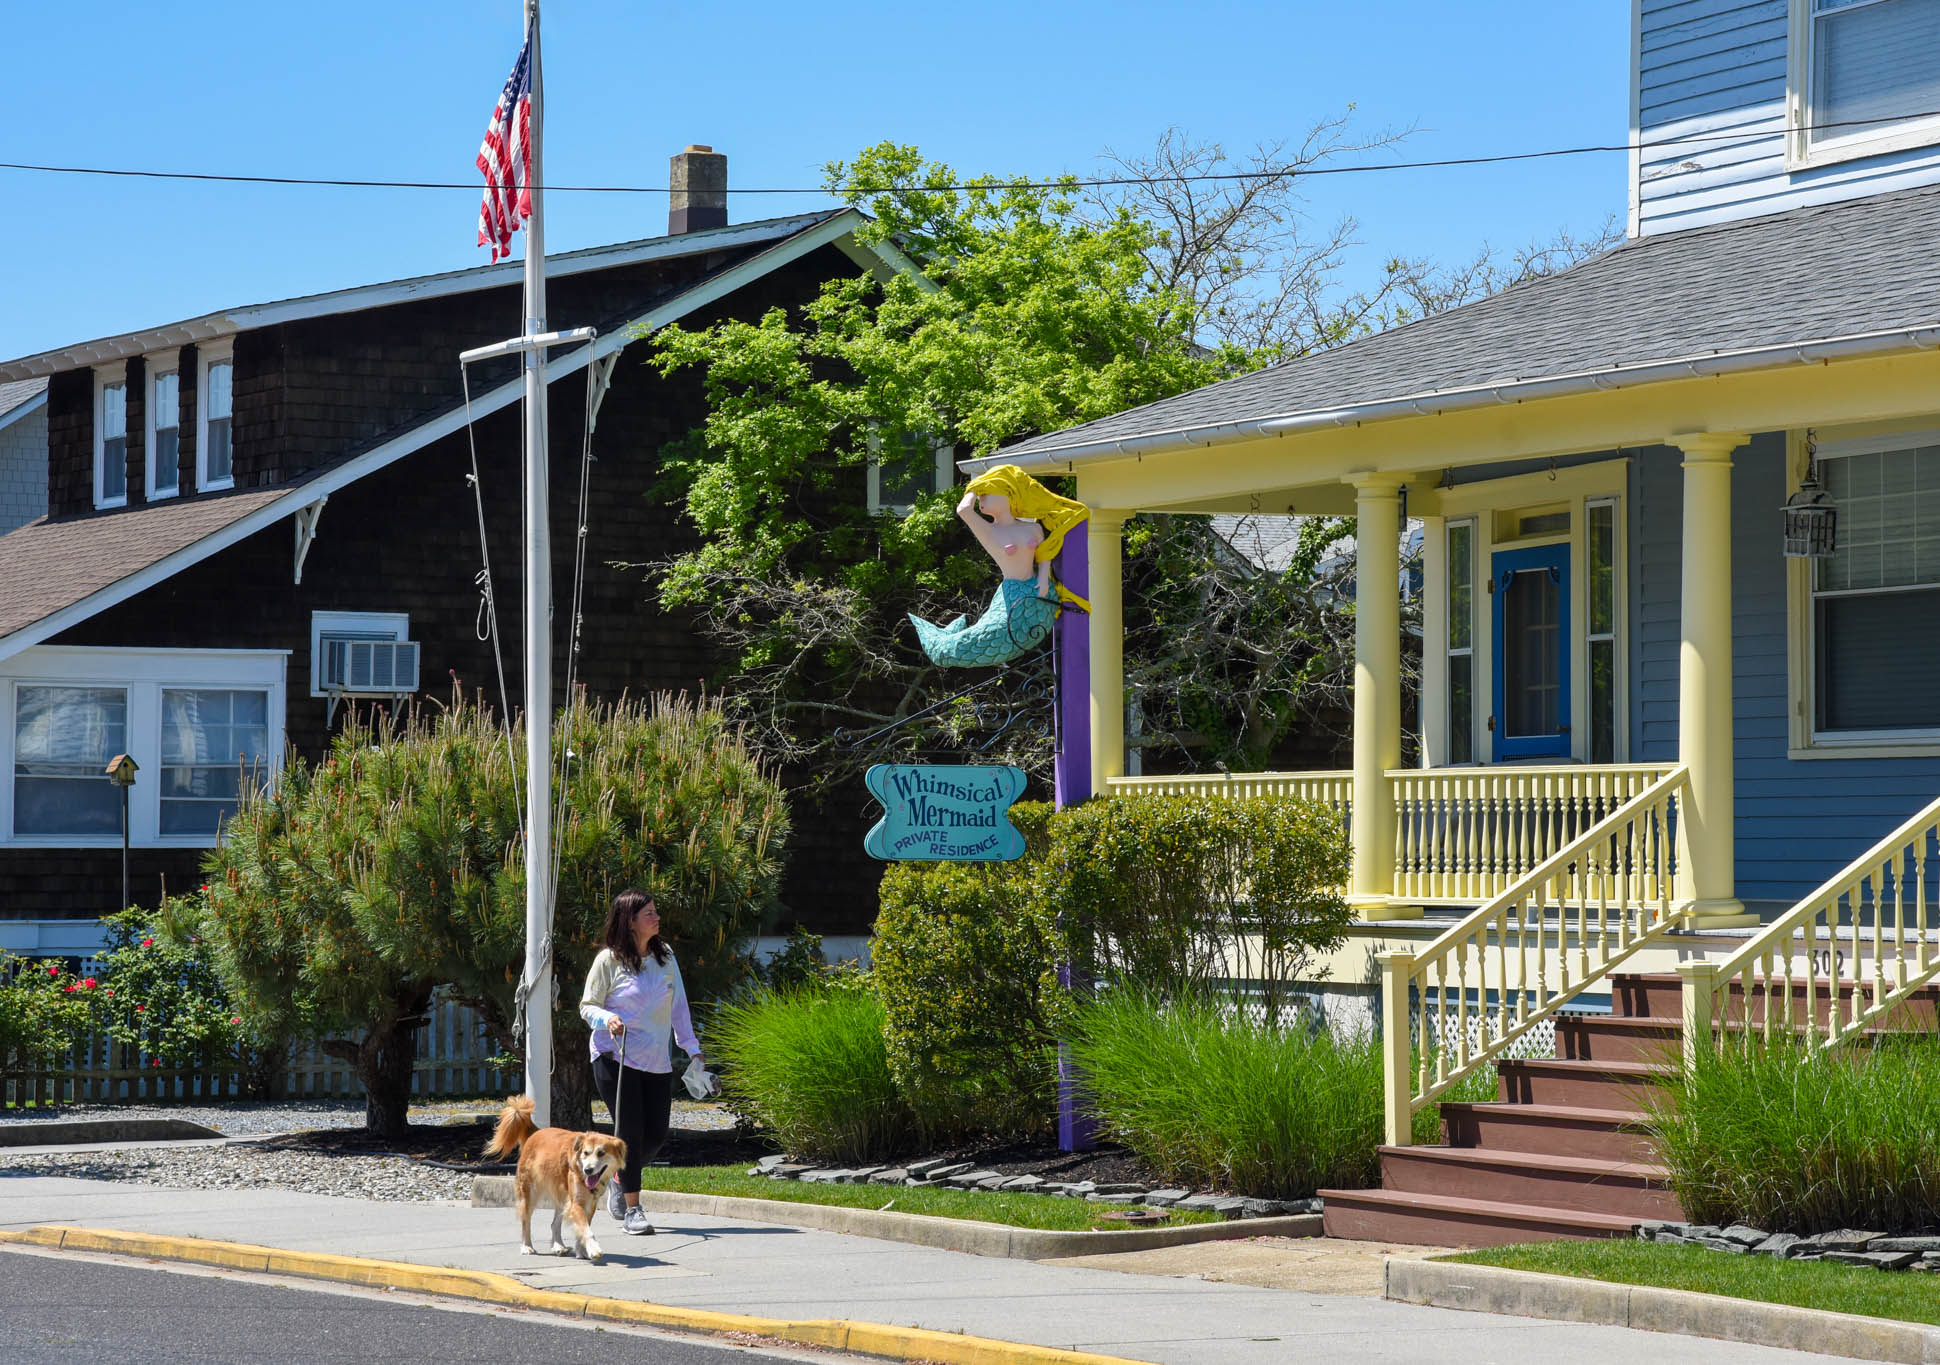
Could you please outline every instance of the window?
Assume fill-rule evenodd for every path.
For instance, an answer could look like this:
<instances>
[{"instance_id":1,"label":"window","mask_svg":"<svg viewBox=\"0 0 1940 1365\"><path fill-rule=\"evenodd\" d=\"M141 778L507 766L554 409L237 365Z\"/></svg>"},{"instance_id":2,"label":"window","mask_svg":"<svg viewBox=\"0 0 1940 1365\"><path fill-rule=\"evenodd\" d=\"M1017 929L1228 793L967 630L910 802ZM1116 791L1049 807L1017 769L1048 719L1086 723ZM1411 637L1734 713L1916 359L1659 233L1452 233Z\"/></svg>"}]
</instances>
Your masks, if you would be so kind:
<instances>
[{"instance_id":1,"label":"window","mask_svg":"<svg viewBox=\"0 0 1940 1365\"><path fill-rule=\"evenodd\" d=\"M1940 669L1940 432L1920 438L1896 438L1896 450L1863 449L1880 442L1854 442L1844 452L1829 444L1819 450L1821 476L1839 511L1834 557L1815 562L1811 598L1813 721L1816 734L1834 739L1863 739L1912 731L1940 734L1940 689L1916 684Z\"/></svg>"},{"instance_id":2,"label":"window","mask_svg":"<svg viewBox=\"0 0 1940 1365\"><path fill-rule=\"evenodd\" d=\"M127 693L120 688L22 685L16 690L14 710L13 831L18 835L63 836L120 836L121 826L120 790L104 776L108 761L127 750Z\"/></svg>"},{"instance_id":3,"label":"window","mask_svg":"<svg viewBox=\"0 0 1940 1365\"><path fill-rule=\"evenodd\" d=\"M404 613L344 612L319 611L312 613L310 663L310 696L326 697L323 681L327 671L342 677L341 657L347 644L353 641L407 641L409 637L409 615Z\"/></svg>"},{"instance_id":4,"label":"window","mask_svg":"<svg viewBox=\"0 0 1940 1365\"><path fill-rule=\"evenodd\" d=\"M1793 114L1798 131L1793 150L1795 161L1837 160L1940 141L1940 31L1940 0L1794 0Z\"/></svg>"},{"instance_id":5,"label":"window","mask_svg":"<svg viewBox=\"0 0 1940 1365\"><path fill-rule=\"evenodd\" d=\"M125 752L139 768L128 794L129 839L135 847L211 845L244 792L267 783L281 764L287 651L170 650L37 646L0 661L0 802L0 844L33 847L120 847L123 793L104 774L110 758Z\"/></svg>"},{"instance_id":6,"label":"window","mask_svg":"<svg viewBox=\"0 0 1940 1365\"><path fill-rule=\"evenodd\" d=\"M1454 764L1474 762L1474 591L1475 521L1467 520L1447 524L1448 598L1448 658L1447 662L1448 762Z\"/></svg>"},{"instance_id":7,"label":"window","mask_svg":"<svg viewBox=\"0 0 1940 1365\"><path fill-rule=\"evenodd\" d=\"M948 443L929 441L914 434L905 434L900 441L901 454L883 455L878 434L872 430L870 441L871 457L868 473L868 505L871 513L905 515L911 511L918 498L948 489L955 483L954 450Z\"/></svg>"},{"instance_id":8,"label":"window","mask_svg":"<svg viewBox=\"0 0 1940 1365\"><path fill-rule=\"evenodd\" d=\"M126 405L125 366L116 366L112 372L102 371L96 373L96 397L94 417L95 489L95 506L103 508L125 505L127 496Z\"/></svg>"},{"instance_id":9,"label":"window","mask_svg":"<svg viewBox=\"0 0 1940 1365\"><path fill-rule=\"evenodd\" d=\"M150 499L173 497L179 490L179 439L180 405L179 376L171 356L167 361L158 359L149 361L146 412L147 494Z\"/></svg>"},{"instance_id":10,"label":"window","mask_svg":"<svg viewBox=\"0 0 1940 1365\"><path fill-rule=\"evenodd\" d=\"M233 405L233 361L226 345L203 347L199 359L200 378L197 414L197 483L199 491L233 487L232 417Z\"/></svg>"},{"instance_id":11,"label":"window","mask_svg":"<svg viewBox=\"0 0 1940 1365\"><path fill-rule=\"evenodd\" d=\"M222 820L233 813L244 786L259 787L268 768L268 693L260 690L163 689L162 693L159 805L159 833L163 836L197 835L216 836Z\"/></svg>"},{"instance_id":12,"label":"window","mask_svg":"<svg viewBox=\"0 0 1940 1365\"><path fill-rule=\"evenodd\" d=\"M1588 616L1587 620L1589 733L1588 762L1599 764L1614 763L1616 750L1617 505L1615 499L1591 500L1586 507Z\"/></svg>"}]
</instances>

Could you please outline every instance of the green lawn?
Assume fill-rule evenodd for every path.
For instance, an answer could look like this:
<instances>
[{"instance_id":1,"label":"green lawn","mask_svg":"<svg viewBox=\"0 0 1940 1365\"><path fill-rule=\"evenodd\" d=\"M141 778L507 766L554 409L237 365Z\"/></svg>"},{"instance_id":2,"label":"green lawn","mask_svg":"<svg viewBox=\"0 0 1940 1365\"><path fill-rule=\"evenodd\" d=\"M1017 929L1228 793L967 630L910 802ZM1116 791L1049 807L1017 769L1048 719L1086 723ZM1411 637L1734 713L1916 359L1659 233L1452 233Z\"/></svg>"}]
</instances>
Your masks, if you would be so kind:
<instances>
[{"instance_id":1,"label":"green lawn","mask_svg":"<svg viewBox=\"0 0 1940 1365\"><path fill-rule=\"evenodd\" d=\"M1762 1256L1740 1256L1695 1246L1612 1240L1591 1242L1554 1242L1484 1249L1449 1258L1456 1261L1624 1283L1695 1291L1758 1301L1926 1324L1940 1324L1940 1276L1909 1272L1886 1273L1870 1268L1818 1261L1782 1261Z\"/></svg>"},{"instance_id":2,"label":"green lawn","mask_svg":"<svg viewBox=\"0 0 1940 1365\"><path fill-rule=\"evenodd\" d=\"M1100 1214L1124 1206L1095 1204L1075 1199L1023 1193L971 1192L953 1188L811 1183L746 1176L747 1165L698 1167L651 1167L641 1173L645 1187L668 1191L872 1209L995 1223L1018 1227L1062 1231L1089 1229L1100 1222ZM1174 1212L1166 1226L1215 1221L1214 1215Z\"/></svg>"}]
</instances>

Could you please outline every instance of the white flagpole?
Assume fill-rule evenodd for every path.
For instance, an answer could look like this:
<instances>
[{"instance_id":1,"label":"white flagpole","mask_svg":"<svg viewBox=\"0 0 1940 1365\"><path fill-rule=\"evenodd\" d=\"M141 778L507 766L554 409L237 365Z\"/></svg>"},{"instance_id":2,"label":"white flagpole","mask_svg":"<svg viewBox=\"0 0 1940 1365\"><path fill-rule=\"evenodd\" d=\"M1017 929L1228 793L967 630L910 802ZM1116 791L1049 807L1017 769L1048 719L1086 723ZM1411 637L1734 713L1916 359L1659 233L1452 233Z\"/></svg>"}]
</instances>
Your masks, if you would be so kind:
<instances>
[{"instance_id":1,"label":"white flagpole","mask_svg":"<svg viewBox=\"0 0 1940 1365\"><path fill-rule=\"evenodd\" d=\"M527 736L526 941L525 978L527 982L525 1080L536 1126L550 1126L553 1009L551 871L551 616L546 349L540 345L524 350L525 618L527 629L524 675L525 715ZM538 0L523 0L530 39L529 187L531 214L526 223L523 336L535 339L546 331L545 254L542 203L543 88Z\"/></svg>"}]
</instances>

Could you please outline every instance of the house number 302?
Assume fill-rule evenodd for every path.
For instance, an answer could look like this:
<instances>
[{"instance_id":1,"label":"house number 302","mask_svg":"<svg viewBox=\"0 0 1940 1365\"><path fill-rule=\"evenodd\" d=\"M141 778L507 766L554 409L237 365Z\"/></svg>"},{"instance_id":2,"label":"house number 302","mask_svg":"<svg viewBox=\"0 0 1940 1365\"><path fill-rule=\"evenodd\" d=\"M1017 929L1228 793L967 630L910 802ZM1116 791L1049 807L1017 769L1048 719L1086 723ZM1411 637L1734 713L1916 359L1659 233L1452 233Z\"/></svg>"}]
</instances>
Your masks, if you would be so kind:
<instances>
[{"instance_id":1,"label":"house number 302","mask_svg":"<svg viewBox=\"0 0 1940 1365\"><path fill-rule=\"evenodd\" d=\"M1811 970L1816 974L1835 976L1841 974L1845 960L1845 952L1838 950L1815 950L1810 954Z\"/></svg>"}]
</instances>

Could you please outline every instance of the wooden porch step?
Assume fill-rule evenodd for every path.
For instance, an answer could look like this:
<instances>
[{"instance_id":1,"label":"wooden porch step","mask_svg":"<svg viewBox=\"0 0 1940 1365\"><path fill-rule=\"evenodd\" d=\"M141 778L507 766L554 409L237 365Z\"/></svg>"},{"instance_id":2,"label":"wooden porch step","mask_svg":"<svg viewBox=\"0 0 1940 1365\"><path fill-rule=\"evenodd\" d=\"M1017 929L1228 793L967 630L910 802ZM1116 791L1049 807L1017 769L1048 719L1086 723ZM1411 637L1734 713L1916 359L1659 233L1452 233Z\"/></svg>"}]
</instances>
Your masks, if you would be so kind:
<instances>
[{"instance_id":1,"label":"wooden porch step","mask_svg":"<svg viewBox=\"0 0 1940 1365\"><path fill-rule=\"evenodd\" d=\"M1558 1014L1555 1024L1556 1052L1559 1060L1639 1061L1673 1064L1681 1057L1682 1019L1676 1016L1627 1016L1564 1012Z\"/></svg>"},{"instance_id":2,"label":"wooden porch step","mask_svg":"<svg viewBox=\"0 0 1940 1365\"><path fill-rule=\"evenodd\" d=\"M1499 1099L1505 1103L1574 1106L1607 1110L1630 1110L1645 1107L1651 1090L1669 1080L1676 1072L1669 1062L1595 1059L1550 1059L1504 1059L1498 1062Z\"/></svg>"},{"instance_id":3,"label":"wooden porch step","mask_svg":"<svg viewBox=\"0 0 1940 1365\"><path fill-rule=\"evenodd\" d=\"M1618 974L1612 978L1612 1009L1621 1017L1682 1017L1682 979L1673 973L1644 974ZM1931 1028L1940 1017L1940 986L1929 985L1913 993L1889 1022L1889 1026ZM1811 992L1823 1018L1836 984L1829 978L1813 978ZM1746 997L1735 981L1727 993L1724 1006L1727 1017L1742 1017ZM1792 982L1791 997L1802 1005L1808 994L1803 977ZM1849 1002L1855 987L1851 981L1836 982L1838 998ZM1750 1000L1753 1018L1761 1020L1763 992L1755 990ZM1782 982L1771 991L1774 998L1783 998ZM1861 983L1868 1000L1871 996L1871 981Z\"/></svg>"},{"instance_id":4,"label":"wooden porch step","mask_svg":"<svg viewBox=\"0 0 1940 1365\"><path fill-rule=\"evenodd\" d=\"M1667 1169L1651 1163L1451 1147L1385 1147L1379 1148L1384 1191L1443 1196L1629 1216L1639 1219L1681 1219L1681 1205L1669 1188Z\"/></svg>"},{"instance_id":5,"label":"wooden porch step","mask_svg":"<svg viewBox=\"0 0 1940 1365\"><path fill-rule=\"evenodd\" d=\"M1549 1154L1563 1157L1649 1162L1655 1154L1640 1126L1648 1116L1640 1110L1595 1108L1573 1105L1492 1102L1443 1104L1442 1111L1448 1146Z\"/></svg>"},{"instance_id":6,"label":"wooden porch step","mask_svg":"<svg viewBox=\"0 0 1940 1365\"><path fill-rule=\"evenodd\" d=\"M1476 1247L1532 1241L1623 1237L1631 1235L1639 1219L1629 1215L1589 1212L1493 1200L1381 1190L1322 1190L1324 1229L1326 1236L1407 1244Z\"/></svg>"}]
</instances>

